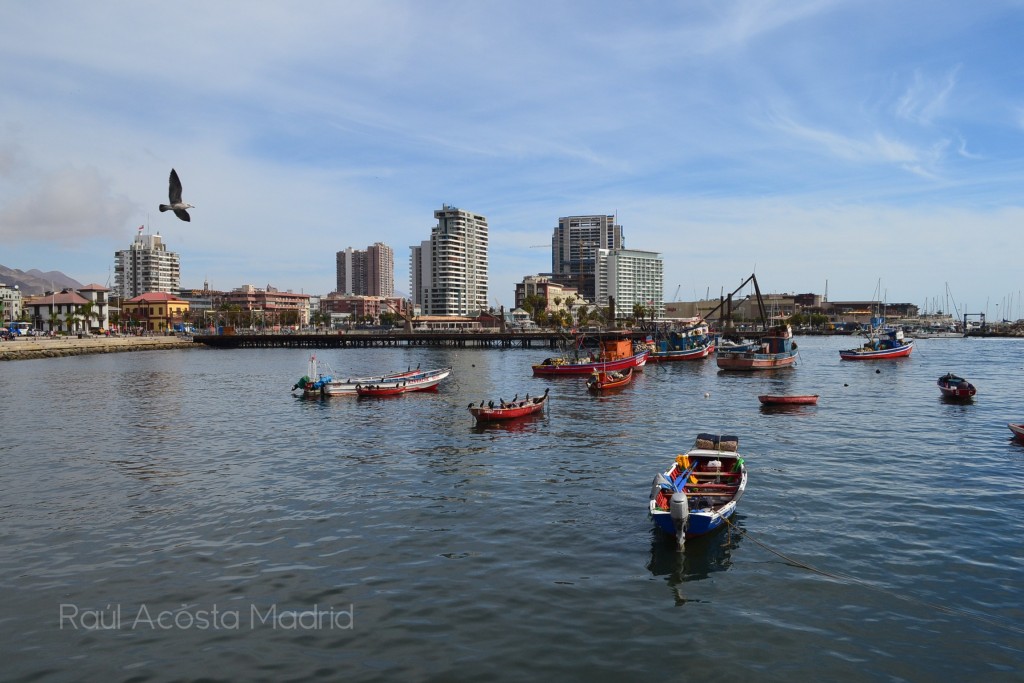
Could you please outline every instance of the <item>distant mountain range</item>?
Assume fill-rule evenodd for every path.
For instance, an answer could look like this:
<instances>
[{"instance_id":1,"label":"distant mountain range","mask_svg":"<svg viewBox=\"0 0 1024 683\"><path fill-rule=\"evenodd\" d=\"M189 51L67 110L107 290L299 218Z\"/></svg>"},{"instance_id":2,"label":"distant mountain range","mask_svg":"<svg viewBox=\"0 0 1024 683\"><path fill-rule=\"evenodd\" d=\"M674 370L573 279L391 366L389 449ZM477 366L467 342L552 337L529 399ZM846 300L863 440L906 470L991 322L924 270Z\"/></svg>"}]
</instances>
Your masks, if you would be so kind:
<instances>
[{"instance_id":1,"label":"distant mountain range","mask_svg":"<svg viewBox=\"0 0 1024 683\"><path fill-rule=\"evenodd\" d=\"M0 264L0 282L10 287L18 286L23 296L40 295L48 291L59 291L65 288L81 288L84 284L58 271L43 272L36 269L25 271L9 268Z\"/></svg>"}]
</instances>

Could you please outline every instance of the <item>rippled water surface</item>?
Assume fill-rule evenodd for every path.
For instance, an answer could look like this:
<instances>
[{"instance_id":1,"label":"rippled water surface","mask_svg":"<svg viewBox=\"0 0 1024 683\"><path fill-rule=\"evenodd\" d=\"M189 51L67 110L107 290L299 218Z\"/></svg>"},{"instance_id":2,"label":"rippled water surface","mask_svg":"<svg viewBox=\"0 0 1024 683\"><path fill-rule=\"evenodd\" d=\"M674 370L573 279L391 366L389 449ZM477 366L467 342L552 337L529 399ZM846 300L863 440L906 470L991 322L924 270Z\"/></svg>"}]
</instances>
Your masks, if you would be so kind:
<instances>
[{"instance_id":1,"label":"rippled water surface","mask_svg":"<svg viewBox=\"0 0 1024 683\"><path fill-rule=\"evenodd\" d=\"M306 370L306 353L292 350L138 352L0 364L0 648L4 680L588 680L632 680L653 676L684 680L1018 680L1024 657L1024 443L1012 439L1006 423L1024 420L1024 340L920 340L911 359L842 363L837 350L853 345L850 338L799 338L799 367L767 374L721 373L711 361L647 367L631 386L609 396L588 396L582 378L534 379L529 366L549 355L545 350L403 349L322 350L317 353L341 375L449 364L455 371L439 391L384 399L297 400L288 389ZM701 431L737 434L751 477L732 530L688 543L683 553L653 531L645 510L651 481ZM478 430L465 407L471 402L547 390L552 396L546 415ZM980 388L973 403L942 401L935 379L949 370L965 376ZM761 393L819 393L818 406L762 409Z\"/></svg>"}]
</instances>

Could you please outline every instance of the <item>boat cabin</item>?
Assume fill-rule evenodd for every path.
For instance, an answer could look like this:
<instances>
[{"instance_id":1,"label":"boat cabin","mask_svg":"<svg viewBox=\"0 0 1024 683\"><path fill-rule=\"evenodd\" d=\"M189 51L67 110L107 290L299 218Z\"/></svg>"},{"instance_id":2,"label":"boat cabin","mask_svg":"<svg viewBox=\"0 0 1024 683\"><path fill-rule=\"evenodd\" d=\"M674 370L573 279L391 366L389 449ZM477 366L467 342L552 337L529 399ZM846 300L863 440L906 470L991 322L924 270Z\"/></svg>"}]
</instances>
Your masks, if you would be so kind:
<instances>
[{"instance_id":1,"label":"boat cabin","mask_svg":"<svg viewBox=\"0 0 1024 683\"><path fill-rule=\"evenodd\" d=\"M604 340L601 342L602 360L616 360L629 358L634 355L632 343L629 339L616 339L614 340Z\"/></svg>"}]
</instances>

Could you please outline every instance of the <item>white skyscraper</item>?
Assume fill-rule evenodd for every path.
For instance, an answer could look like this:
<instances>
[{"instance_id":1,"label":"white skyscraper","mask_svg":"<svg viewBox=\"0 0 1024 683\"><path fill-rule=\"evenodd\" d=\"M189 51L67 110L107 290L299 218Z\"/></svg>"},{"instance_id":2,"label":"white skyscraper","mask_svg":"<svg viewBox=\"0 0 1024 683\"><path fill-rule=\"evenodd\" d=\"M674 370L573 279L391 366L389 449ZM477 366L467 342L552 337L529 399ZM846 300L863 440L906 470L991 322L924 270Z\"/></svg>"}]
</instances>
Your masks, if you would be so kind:
<instances>
[{"instance_id":1,"label":"white skyscraper","mask_svg":"<svg viewBox=\"0 0 1024 683\"><path fill-rule=\"evenodd\" d=\"M467 315L488 309L488 243L489 239L487 219L481 215L445 205L433 213L438 225L432 228L431 239L411 248L410 271L410 285L413 301L427 315Z\"/></svg>"},{"instance_id":2,"label":"white skyscraper","mask_svg":"<svg viewBox=\"0 0 1024 683\"><path fill-rule=\"evenodd\" d=\"M607 306L609 296L615 298L615 318L627 318L633 315L634 305L639 304L652 311L653 317L658 318L664 316L663 287L663 263L660 253L627 249L605 250L598 250L597 276L598 290L598 305Z\"/></svg>"},{"instance_id":3,"label":"white skyscraper","mask_svg":"<svg viewBox=\"0 0 1024 683\"><path fill-rule=\"evenodd\" d=\"M167 251L161 235L144 235L140 232L129 249L115 252L115 283L114 294L126 299L150 292L164 292L178 294L180 289L180 259L179 254Z\"/></svg>"}]
</instances>

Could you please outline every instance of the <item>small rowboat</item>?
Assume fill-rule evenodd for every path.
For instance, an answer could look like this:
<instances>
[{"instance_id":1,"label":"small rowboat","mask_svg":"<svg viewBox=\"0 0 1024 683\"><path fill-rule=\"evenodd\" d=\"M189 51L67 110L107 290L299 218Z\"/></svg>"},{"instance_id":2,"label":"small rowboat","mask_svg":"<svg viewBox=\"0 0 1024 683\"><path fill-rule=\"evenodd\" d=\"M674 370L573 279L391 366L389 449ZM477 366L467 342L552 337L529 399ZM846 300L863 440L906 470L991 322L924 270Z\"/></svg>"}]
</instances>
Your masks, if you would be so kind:
<instances>
[{"instance_id":1,"label":"small rowboat","mask_svg":"<svg viewBox=\"0 0 1024 683\"><path fill-rule=\"evenodd\" d=\"M747 471L742 457L738 452L738 438L734 436L721 436L709 434L698 434L694 448L677 457L674 463L664 472L656 475L652 484L649 502L649 513L656 527L675 537L679 548L683 547L686 539L704 535L721 528L734 513L747 484Z\"/></svg>"},{"instance_id":2,"label":"small rowboat","mask_svg":"<svg viewBox=\"0 0 1024 683\"><path fill-rule=\"evenodd\" d=\"M544 394L540 397L530 398L528 394L524 400L514 400L508 403L501 401L496 407L493 401L485 405L482 400L480 406L470 403L468 408L478 423L493 421L510 420L542 412L548 400L549 389L545 389Z\"/></svg>"},{"instance_id":3,"label":"small rowboat","mask_svg":"<svg viewBox=\"0 0 1024 683\"><path fill-rule=\"evenodd\" d=\"M380 385L372 384L363 385L358 383L355 388L356 392L359 397L386 397L399 395L413 390L404 382Z\"/></svg>"},{"instance_id":4,"label":"small rowboat","mask_svg":"<svg viewBox=\"0 0 1024 683\"><path fill-rule=\"evenodd\" d=\"M769 405L793 405L816 404L819 397L816 393L812 395L761 395L757 397L762 404Z\"/></svg>"},{"instance_id":5,"label":"small rowboat","mask_svg":"<svg viewBox=\"0 0 1024 683\"><path fill-rule=\"evenodd\" d=\"M972 398L976 393L976 387L965 379L950 373L938 378L937 383L942 393L945 398L960 400L967 400Z\"/></svg>"},{"instance_id":6,"label":"small rowboat","mask_svg":"<svg viewBox=\"0 0 1024 683\"><path fill-rule=\"evenodd\" d=\"M617 372L603 372L595 371L587 381L588 390L596 393L607 390L619 389L627 385L631 382L633 375L633 369L629 368L625 370Z\"/></svg>"},{"instance_id":7,"label":"small rowboat","mask_svg":"<svg viewBox=\"0 0 1024 683\"><path fill-rule=\"evenodd\" d=\"M1018 439L1024 440L1024 423L1008 423L1009 428Z\"/></svg>"}]
</instances>

